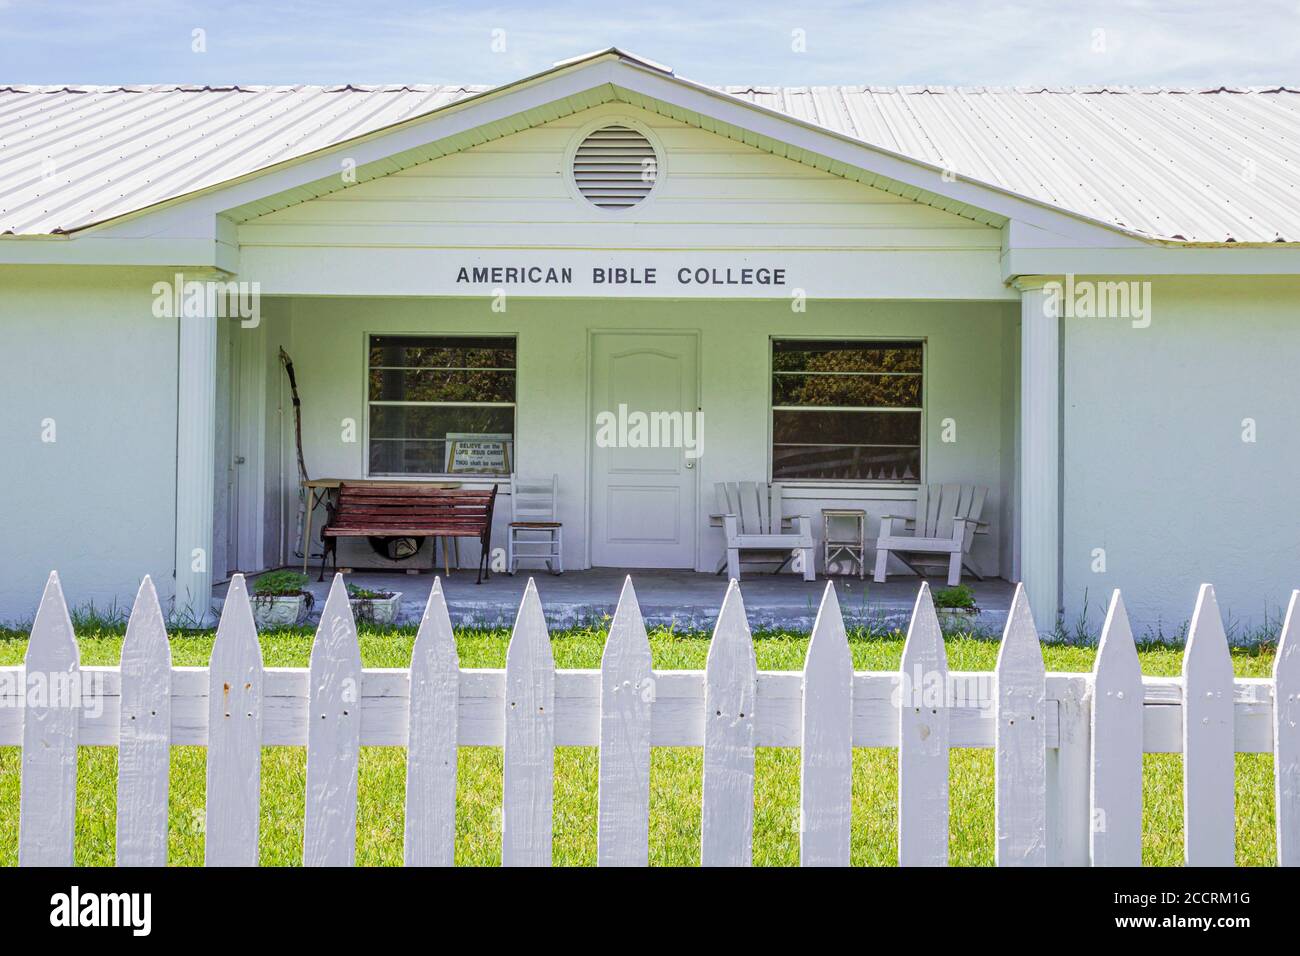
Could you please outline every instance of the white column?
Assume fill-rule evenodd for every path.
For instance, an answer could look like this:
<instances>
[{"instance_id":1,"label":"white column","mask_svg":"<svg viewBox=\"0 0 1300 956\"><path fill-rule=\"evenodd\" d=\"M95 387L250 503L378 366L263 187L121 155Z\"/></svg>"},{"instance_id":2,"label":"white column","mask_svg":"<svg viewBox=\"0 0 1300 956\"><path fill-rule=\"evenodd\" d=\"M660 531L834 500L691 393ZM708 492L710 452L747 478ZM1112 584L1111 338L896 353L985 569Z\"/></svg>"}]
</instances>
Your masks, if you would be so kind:
<instances>
[{"instance_id":1,"label":"white column","mask_svg":"<svg viewBox=\"0 0 1300 956\"><path fill-rule=\"evenodd\" d=\"M175 611L178 618L205 626L211 623L214 485L217 325L216 317L206 315L199 317L182 316L179 321L175 554L176 582Z\"/></svg>"},{"instance_id":2,"label":"white column","mask_svg":"<svg viewBox=\"0 0 1300 956\"><path fill-rule=\"evenodd\" d=\"M1019 518L1021 576L1039 632L1046 633L1054 630L1060 607L1060 424L1060 326L1051 299L1039 286L1021 286L1021 374L1019 483L1021 512Z\"/></svg>"}]
</instances>

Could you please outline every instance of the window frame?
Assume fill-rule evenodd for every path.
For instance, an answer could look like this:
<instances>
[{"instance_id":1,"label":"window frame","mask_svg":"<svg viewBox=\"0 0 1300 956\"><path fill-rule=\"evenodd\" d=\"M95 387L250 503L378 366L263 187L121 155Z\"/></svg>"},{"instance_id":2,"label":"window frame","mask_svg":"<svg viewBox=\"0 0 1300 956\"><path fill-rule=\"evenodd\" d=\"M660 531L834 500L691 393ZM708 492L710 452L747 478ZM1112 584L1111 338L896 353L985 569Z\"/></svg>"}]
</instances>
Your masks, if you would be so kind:
<instances>
[{"instance_id":1,"label":"window frame","mask_svg":"<svg viewBox=\"0 0 1300 956\"><path fill-rule=\"evenodd\" d=\"M370 454L372 405L427 407L479 407L508 408L512 409L510 473L518 472L517 454L518 444L518 411L519 337L517 333L485 333L474 331L442 332L400 330L402 331L368 331L364 333L362 362L363 366L362 384L364 413L363 440L363 478L399 483L406 481L458 481L470 483L496 482L510 478L508 474L475 473L415 472L398 474L372 472ZM515 354L515 400L511 402L482 402L372 401L370 397L370 356L374 337L416 339L498 339L513 342Z\"/></svg>"},{"instance_id":2,"label":"window frame","mask_svg":"<svg viewBox=\"0 0 1300 956\"><path fill-rule=\"evenodd\" d=\"M909 490L926 483L927 469L929 390L929 337L917 335L885 335L865 336L837 333L807 334L769 334L767 344L766 394L767 416L766 456L767 462L767 481L779 483L786 487L828 487L840 489L898 489ZM851 342L858 345L888 344L910 342L920 342L922 367L921 371L919 441L919 474L912 480L809 478L774 478L774 417L778 406L773 404L774 360L774 346L776 341L823 342Z\"/></svg>"}]
</instances>

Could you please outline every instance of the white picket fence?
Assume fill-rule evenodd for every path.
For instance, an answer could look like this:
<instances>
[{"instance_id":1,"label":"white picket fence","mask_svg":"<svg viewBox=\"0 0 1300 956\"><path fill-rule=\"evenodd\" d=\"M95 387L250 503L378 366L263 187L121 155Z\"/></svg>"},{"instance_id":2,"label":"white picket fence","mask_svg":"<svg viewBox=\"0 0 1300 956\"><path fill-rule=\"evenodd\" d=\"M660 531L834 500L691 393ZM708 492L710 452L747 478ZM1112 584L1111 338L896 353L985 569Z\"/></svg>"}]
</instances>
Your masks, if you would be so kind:
<instances>
[{"instance_id":1,"label":"white picket fence","mask_svg":"<svg viewBox=\"0 0 1300 956\"><path fill-rule=\"evenodd\" d=\"M1274 752L1278 859L1286 865L1300 864L1300 591L1292 595L1272 679L1235 679L1213 588L1201 586L1180 679L1143 678L1119 592L1110 605L1093 673L1046 673L1024 591L1017 589L994 673L950 672L929 590L921 585L898 672L854 672L834 588L827 585L802 672L758 672L739 586L732 582L718 618L704 671L656 671L630 578L613 619L600 670L555 670L538 592L528 582L502 670L461 669L442 589L435 580L408 669L363 669L346 589L337 575L321 617L309 668L264 668L244 580L237 575L229 589L208 668L172 667L162 614L151 581L144 579L130 619L120 667L79 667L77 644L57 576L51 574L32 631L25 667L0 668L0 744L23 746L19 860L22 865L72 864L78 745L119 747L117 864L162 865L167 862L169 747L207 745L206 863L257 864L261 747L307 746L304 864L349 865L354 862L359 746L407 747L404 861L409 865L451 865L455 833L457 748L504 746L503 864L544 866L551 862L554 747L599 745L598 860L601 865L645 865L647 859L651 747L703 746L702 862L707 866L751 863L756 746L801 747L801 860L806 866L848 864L852 747L898 749L899 863L940 866L947 863L950 747L995 748L997 864L1140 864L1143 752L1182 752L1185 757L1185 850L1189 864L1234 863L1234 752Z\"/></svg>"}]
</instances>

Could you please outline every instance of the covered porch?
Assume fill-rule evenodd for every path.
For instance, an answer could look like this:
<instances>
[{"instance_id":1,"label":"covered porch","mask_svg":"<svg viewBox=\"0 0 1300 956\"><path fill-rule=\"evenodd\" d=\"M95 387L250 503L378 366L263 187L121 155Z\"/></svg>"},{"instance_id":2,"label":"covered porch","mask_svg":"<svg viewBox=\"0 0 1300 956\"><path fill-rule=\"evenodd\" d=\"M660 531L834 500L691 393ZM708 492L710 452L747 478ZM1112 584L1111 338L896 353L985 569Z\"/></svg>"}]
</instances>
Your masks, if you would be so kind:
<instances>
[{"instance_id":1,"label":"covered porch","mask_svg":"<svg viewBox=\"0 0 1300 956\"><path fill-rule=\"evenodd\" d=\"M533 570L554 624L568 627L613 612L623 575L631 573L655 623L707 629L719 607L726 580L715 574L727 549L714 495L717 482L781 482L785 518L809 517L816 542L816 582L747 563L742 579L754 628L810 628L826 577L821 537L824 510L863 511L868 579L883 515L914 515L919 486L952 483L988 489L982 529L969 552L965 583L975 588L981 627L1000 628L1013 581L1025 579L1023 540L1055 527L1025 529L1021 519L1031 501L1018 490L1028 467L1041 494L1042 457L1024 461L1024 438L1049 424L1035 399L1024 401L1026 365L1022 312L1002 302L817 302L817 320L793 319L784 302L666 302L605 300L517 300L492 331L505 344L511 388L487 431L504 434L510 469L499 474L439 474L428 463L402 475L383 457L392 444L378 436L379 413L393 406L372 400L380 343L397 343L404 363L430 354L458 359L460 342L479 344L483 305L475 300L288 297L266 301L258 329L226 321L217 336L212 575L216 605L231 574L305 565L292 399L279 359L281 347L293 355L303 406L302 448L312 477L377 481L448 480L466 488L499 488L490 545L503 553L512 513L511 475L558 478L557 518L564 524L564 576ZM852 478L803 476L777 470L818 461L799 447L794 457L778 442L777 364L785 337L811 343L816 358L827 362L869 347L871 356L914 355L916 384L903 400L916 437L911 462ZM443 556L429 537L410 561L388 561L363 538L343 540L338 565L356 571L357 583L403 592L403 620L416 622ZM622 406L701 409L702 448L600 447L599 414ZM493 626L510 623L530 568L515 577L498 574L476 588L473 571L453 573L447 583L449 602L460 623ZM836 575L842 603L858 624L905 618L915 598L919 578L892 557L886 584ZM631 365L600 379L601 339L616 339L621 355L647 355L660 364L671 340L688 342L687 369L672 376L640 373ZM322 601L328 584L317 584L324 507L317 507L309 540L311 588ZM1045 597L1042 630L1052 630L1057 600L1053 542ZM630 492L653 482L666 483L670 511ZM460 539L460 567L473 568L479 559L478 541ZM679 383L683 394L657 394L660 379ZM441 375L442 370L419 368L410 375ZM444 448L434 464L450 461Z\"/></svg>"},{"instance_id":2,"label":"covered porch","mask_svg":"<svg viewBox=\"0 0 1300 956\"><path fill-rule=\"evenodd\" d=\"M780 301L516 300L485 337L479 300L292 297L267 299L257 329L226 320L217 334L212 573L218 602L232 573L309 566L312 590L323 600L329 578L317 584L325 508L301 512L292 397L278 354L292 354L302 406L302 451L312 479L449 483L468 490L498 488L490 547L503 553L513 510L512 477L556 477L565 574L557 578L531 568L475 586L473 570L450 575L448 599L460 623L508 625L528 574L535 573L552 622L567 627L612 613L624 574L631 574L656 623L707 629L721 603L726 542L714 489L719 482L781 483L786 524L807 516L816 542L815 582L804 582L792 566L779 575L746 553L742 580L754 628L810 628L827 575L822 540L824 511L860 511L869 579L883 516L912 516L921 485L953 484L986 490L981 529L966 557L983 627L1000 628L1012 581L1020 579L1017 503L1020 364L1019 311L1006 302L827 301L815 303L816 320L794 314ZM365 537L342 540L337 561L359 585L403 592L403 620L417 621L445 549L426 537L413 557L397 562L380 555ZM620 409L700 409L695 447L604 446L600 416ZM846 612L861 624L904 618L914 602L919 578L893 557L885 584L835 575ZM457 474L447 432L489 431L505 452L475 472ZM404 406L390 396L453 374L460 387L486 377L501 399L483 409L432 389ZM478 541L459 539L459 566L472 569L480 559ZM896 403L890 410L840 408L860 390L868 396L860 404ZM404 411L393 440L382 431L398 408ZM858 446L836 445L839 430L853 435ZM462 369L487 354L491 370ZM829 415L821 391L836 389ZM880 371L857 372L862 363L879 363ZM820 402L804 413L797 402Z\"/></svg>"},{"instance_id":3,"label":"covered porch","mask_svg":"<svg viewBox=\"0 0 1300 956\"><path fill-rule=\"evenodd\" d=\"M625 576L630 573L647 626L707 632L714 624L727 587L725 576L682 570L624 570L595 568L552 575L543 570L521 570L516 575L496 574L476 587L473 569L456 570L441 579L453 624L459 627L510 628L529 578L535 581L551 629L606 625L615 609ZM827 581L804 582L798 575L745 572L740 584L750 626L753 631L787 630L805 632L810 631ZM920 585L917 577L900 573L882 584L847 576L833 577L843 615L848 626L883 628L906 626ZM402 593L398 625L418 625L434 579L433 573L412 574L388 571L355 571L344 578L359 587ZM980 631L997 632L1004 625L1014 587L1003 579L968 581L980 610L974 626ZM332 580L317 582L314 574L308 586L315 600L309 623L318 618ZM229 584L217 585L214 600L220 606ZM942 587L942 579L930 577L931 588Z\"/></svg>"},{"instance_id":4,"label":"covered porch","mask_svg":"<svg viewBox=\"0 0 1300 956\"><path fill-rule=\"evenodd\" d=\"M266 190L222 207L239 275L259 282L261 314L253 323L189 317L181 325L176 540L177 604L205 613L215 584L235 573L299 565L319 544L303 527L292 405L278 360L282 349L293 357L301 396L303 473L331 481L455 482L462 491L498 490L490 541L461 541L461 564L497 559L513 514L512 478L555 480L565 579L545 580L557 599L584 580L604 582L572 597L573 609L611 607L628 570L663 591L642 601L712 620L724 580L713 575L730 546L715 491L723 482L782 487L781 518L802 521L802 569L825 581L823 519L828 511L854 511L863 519L868 563L884 519L913 516L922 486L952 485L986 496L982 531L969 546L970 583L1025 580L1040 628L1053 630L1059 603L1059 318L1046 312L1040 281L1011 282L1001 267L1013 212L1045 223L1040 210L1006 206L1005 196L962 185L957 197L937 169L910 170L868 149L822 161L830 141L789 149L807 130L780 123L755 140L743 122L720 130L713 112L748 108L711 99L688 114L659 102L682 92L661 83L634 102L583 100L483 138L413 153L361 181L266 201ZM614 209L582 193L575 152L596 135L634 136L658 164L635 199ZM809 621L823 584L798 581L792 568L782 575L743 575L787 612ZM453 597L500 617L512 615L521 580L505 578ZM403 571L368 533L339 543L340 567ZM894 580L868 592L905 609L915 596L916 577L891 558ZM415 567L432 568L437 530L410 531ZM646 440L636 417L677 422L677 441Z\"/></svg>"}]
</instances>

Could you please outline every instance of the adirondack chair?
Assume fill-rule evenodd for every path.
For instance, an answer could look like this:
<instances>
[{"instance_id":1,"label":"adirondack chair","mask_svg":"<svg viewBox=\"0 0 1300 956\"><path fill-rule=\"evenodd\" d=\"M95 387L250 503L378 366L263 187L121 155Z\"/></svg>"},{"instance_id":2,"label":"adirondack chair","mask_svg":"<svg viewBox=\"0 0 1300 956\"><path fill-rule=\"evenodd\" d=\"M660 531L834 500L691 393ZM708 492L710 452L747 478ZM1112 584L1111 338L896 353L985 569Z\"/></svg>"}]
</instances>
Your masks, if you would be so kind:
<instances>
[{"instance_id":1,"label":"adirondack chair","mask_svg":"<svg viewBox=\"0 0 1300 956\"><path fill-rule=\"evenodd\" d=\"M739 580L741 576L741 552L764 552L779 559L778 572L791 560L797 549L800 553L804 581L815 581L814 542L810 516L793 517L797 529L793 532L783 532L783 492L780 483L772 483L770 489L762 483L748 482L715 483L717 516L721 518L727 541L726 567L730 578Z\"/></svg>"},{"instance_id":2,"label":"adirondack chair","mask_svg":"<svg viewBox=\"0 0 1300 956\"><path fill-rule=\"evenodd\" d=\"M947 584L951 586L959 585L963 565L978 580L982 577L966 563L974 535L986 532L988 525L980 520L988 489L982 486L944 484L919 486L915 518L883 515L877 541L873 580L878 583L886 581L886 566L892 553L919 575L925 577L924 568L947 566ZM902 533L910 527L912 534Z\"/></svg>"}]
</instances>

